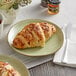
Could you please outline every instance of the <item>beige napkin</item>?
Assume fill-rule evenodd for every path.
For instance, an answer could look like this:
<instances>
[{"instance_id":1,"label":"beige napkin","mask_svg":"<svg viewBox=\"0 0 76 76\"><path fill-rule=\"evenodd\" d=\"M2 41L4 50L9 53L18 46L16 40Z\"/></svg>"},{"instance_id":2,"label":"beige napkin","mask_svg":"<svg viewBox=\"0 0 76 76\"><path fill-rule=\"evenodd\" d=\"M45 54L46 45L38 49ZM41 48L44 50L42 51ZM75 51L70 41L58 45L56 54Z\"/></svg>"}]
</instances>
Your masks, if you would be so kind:
<instances>
[{"instance_id":1,"label":"beige napkin","mask_svg":"<svg viewBox=\"0 0 76 76\"><path fill-rule=\"evenodd\" d=\"M66 38L64 41L63 47L56 53L54 57L53 62L60 65L68 66L72 67L76 67L76 25L73 25L71 32L70 38L67 40L67 46L65 51L66 42ZM62 59L63 55L64 51L65 53L63 60Z\"/></svg>"},{"instance_id":2,"label":"beige napkin","mask_svg":"<svg viewBox=\"0 0 76 76\"><path fill-rule=\"evenodd\" d=\"M69 40L68 38L68 42L67 46L68 44L67 48L67 52L66 52L64 57L63 62L70 64L76 64L76 25L73 25L71 35Z\"/></svg>"}]
</instances>

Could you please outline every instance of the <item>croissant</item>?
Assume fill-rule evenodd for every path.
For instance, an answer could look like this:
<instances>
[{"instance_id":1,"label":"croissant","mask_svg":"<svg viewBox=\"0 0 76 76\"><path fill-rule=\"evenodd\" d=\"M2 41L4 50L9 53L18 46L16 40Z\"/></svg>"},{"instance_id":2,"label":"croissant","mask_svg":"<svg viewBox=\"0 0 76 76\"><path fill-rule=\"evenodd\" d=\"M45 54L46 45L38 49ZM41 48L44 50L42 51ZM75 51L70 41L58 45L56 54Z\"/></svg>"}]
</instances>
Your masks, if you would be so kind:
<instances>
[{"instance_id":1,"label":"croissant","mask_svg":"<svg viewBox=\"0 0 76 76\"><path fill-rule=\"evenodd\" d=\"M52 24L47 23L45 22L41 22L40 25L44 33L45 37L45 41L47 41L56 31L56 29L54 25Z\"/></svg>"},{"instance_id":2,"label":"croissant","mask_svg":"<svg viewBox=\"0 0 76 76\"><path fill-rule=\"evenodd\" d=\"M33 47L44 47L45 43L56 31L56 29L54 25L44 22L40 22L42 23L33 23L29 24L22 29L16 36L13 41L13 46L20 49L28 48Z\"/></svg>"},{"instance_id":3,"label":"croissant","mask_svg":"<svg viewBox=\"0 0 76 76\"><path fill-rule=\"evenodd\" d=\"M12 66L8 63L0 61L0 76L21 76L18 71L13 68L13 66Z\"/></svg>"}]
</instances>

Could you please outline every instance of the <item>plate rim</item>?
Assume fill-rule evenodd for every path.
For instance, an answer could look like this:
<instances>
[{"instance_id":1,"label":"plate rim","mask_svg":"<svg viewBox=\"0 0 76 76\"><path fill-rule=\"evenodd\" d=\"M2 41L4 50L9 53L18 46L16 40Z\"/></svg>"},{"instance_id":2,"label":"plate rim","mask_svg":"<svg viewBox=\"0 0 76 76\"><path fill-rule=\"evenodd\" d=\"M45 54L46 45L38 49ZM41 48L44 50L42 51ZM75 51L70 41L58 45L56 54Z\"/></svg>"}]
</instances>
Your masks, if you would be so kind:
<instances>
[{"instance_id":1,"label":"plate rim","mask_svg":"<svg viewBox=\"0 0 76 76\"><path fill-rule=\"evenodd\" d=\"M30 20L39 20L48 22L53 24L59 28L61 30L63 37L62 46L61 44L60 48L56 49L57 50L53 52L45 55L32 55L24 54L20 52L15 50L10 44L8 40L8 36L10 31L14 26L12 26L8 32L7 36L7 40L10 47L16 52L22 55L32 57L39 57L51 55L55 53L63 46L64 40L64 34L60 27L56 24L51 21L50 21L43 19L25 19L27 20L22 20L17 22L14 24L12 25L15 25L21 22L27 21Z\"/></svg>"},{"instance_id":2,"label":"plate rim","mask_svg":"<svg viewBox=\"0 0 76 76\"><path fill-rule=\"evenodd\" d=\"M26 72L28 76L30 76L30 73L26 66L26 64L22 63L22 61L15 57L9 56L4 54L0 54L0 57L7 57L14 60L19 62L25 69ZM7 61L9 63L11 62L9 61L11 60ZM1 61L1 60L0 59L0 61ZM4 61L5 61L5 60L4 59ZM12 64L10 64L10 65L11 65ZM13 65L13 67L14 67L14 66ZM19 71L18 70L18 72L19 72Z\"/></svg>"}]
</instances>

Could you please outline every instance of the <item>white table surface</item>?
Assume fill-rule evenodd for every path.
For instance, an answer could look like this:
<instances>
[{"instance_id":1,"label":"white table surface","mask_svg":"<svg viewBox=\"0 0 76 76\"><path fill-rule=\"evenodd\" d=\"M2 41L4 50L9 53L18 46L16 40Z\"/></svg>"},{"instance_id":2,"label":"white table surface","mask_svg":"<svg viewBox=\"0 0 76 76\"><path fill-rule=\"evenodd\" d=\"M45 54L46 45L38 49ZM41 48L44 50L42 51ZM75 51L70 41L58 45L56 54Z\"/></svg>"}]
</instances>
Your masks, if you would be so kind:
<instances>
[{"instance_id":1,"label":"white table surface","mask_svg":"<svg viewBox=\"0 0 76 76\"><path fill-rule=\"evenodd\" d=\"M41 0L32 0L32 3L29 5L21 9L20 10L18 14L17 15L17 21L25 19L30 19L30 18L34 19L32 18L41 19L45 19L53 22L59 25L62 25L69 22L70 21L75 24L76 22L76 16L75 18L76 14L76 10L75 12L76 8L76 3L75 5L76 0L71 1L73 0L62 0L60 6L60 10L59 14L55 15L51 15L47 13L47 10L49 9L40 6L40 4Z\"/></svg>"},{"instance_id":2,"label":"white table surface","mask_svg":"<svg viewBox=\"0 0 76 76\"><path fill-rule=\"evenodd\" d=\"M56 24L61 27L62 26L70 21L74 24L76 23L76 2L75 4L76 0L62 0L60 6L60 11L57 15L53 15L53 16L48 14L47 12L47 8L41 7L40 4L41 0L32 0L32 3L29 5L25 7L21 8L20 9L18 13L17 12L17 17L14 23L22 20L28 19L32 18L30 19L43 19L48 20L55 23ZM31 76L76 76L76 69L64 67L59 66L52 64L54 63L48 62L46 63L41 65L34 68L30 69L30 72ZM3 44L5 45L3 46L0 45L1 50L0 48L0 54L3 54L2 50L4 50L5 54L7 54L8 56L7 50L6 52L4 46L7 46L8 49L10 47L6 45L8 44L2 43L7 41L6 40L2 40L0 41L2 45ZM5 26L4 31L7 32L7 31L6 29L10 26L6 25L8 26ZM13 54L13 50L8 52L10 53L8 54L11 54L11 51ZM5 32L4 34L6 34Z\"/></svg>"},{"instance_id":3,"label":"white table surface","mask_svg":"<svg viewBox=\"0 0 76 76\"><path fill-rule=\"evenodd\" d=\"M59 14L52 16L47 13L47 8L40 7L40 1L42 0L33 0L32 4L30 5L28 6L30 7L25 8L25 10L23 12L24 16L23 14L23 17L19 15L21 17L17 17L17 19L20 18L19 20L33 18L45 19L53 22L59 25L60 26L62 26L67 23L70 22L73 24L76 24L76 0L62 0L60 6L60 10ZM48 62L46 63L41 65L34 68L30 69L31 76L76 76L76 69L74 68L70 68L56 65L50 62ZM20 14L22 11L19 12L19 13ZM25 14L26 17L24 17ZM31 8L30 10L28 9Z\"/></svg>"}]
</instances>

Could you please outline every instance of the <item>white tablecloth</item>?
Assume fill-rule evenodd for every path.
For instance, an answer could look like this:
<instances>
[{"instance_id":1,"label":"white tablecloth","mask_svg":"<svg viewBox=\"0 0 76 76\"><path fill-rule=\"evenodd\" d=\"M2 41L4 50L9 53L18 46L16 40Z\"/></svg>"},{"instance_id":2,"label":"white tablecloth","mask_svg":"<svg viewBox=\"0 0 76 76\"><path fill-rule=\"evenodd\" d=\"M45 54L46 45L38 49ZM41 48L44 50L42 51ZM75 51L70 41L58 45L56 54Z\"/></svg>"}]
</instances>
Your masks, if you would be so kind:
<instances>
[{"instance_id":1,"label":"white tablecloth","mask_svg":"<svg viewBox=\"0 0 76 76\"><path fill-rule=\"evenodd\" d=\"M61 27L66 23L68 23L70 21L74 23L75 23L76 19L75 15L76 15L75 7L76 5L73 4L75 4L75 0L73 0L73 3L72 0L68 1L70 0L67 0L61 1L60 7L60 11L59 14L55 15L53 15L53 16L48 14L47 11L49 9L40 6L40 4L41 0L32 0L32 3L29 5L25 7L19 9L19 12L17 13L17 17L13 24L19 21L27 19L43 19L54 22L56 24ZM12 56L17 58L23 62L27 67L28 68L30 68L43 63L48 61L52 60L53 56L49 55L51 56L42 57L38 57L34 58L35 57L30 57L24 56L19 54L14 51L13 50L8 44L7 39L7 34L9 30L12 25L6 25L8 26L4 26L3 38L0 40L0 54L3 54Z\"/></svg>"}]
</instances>

